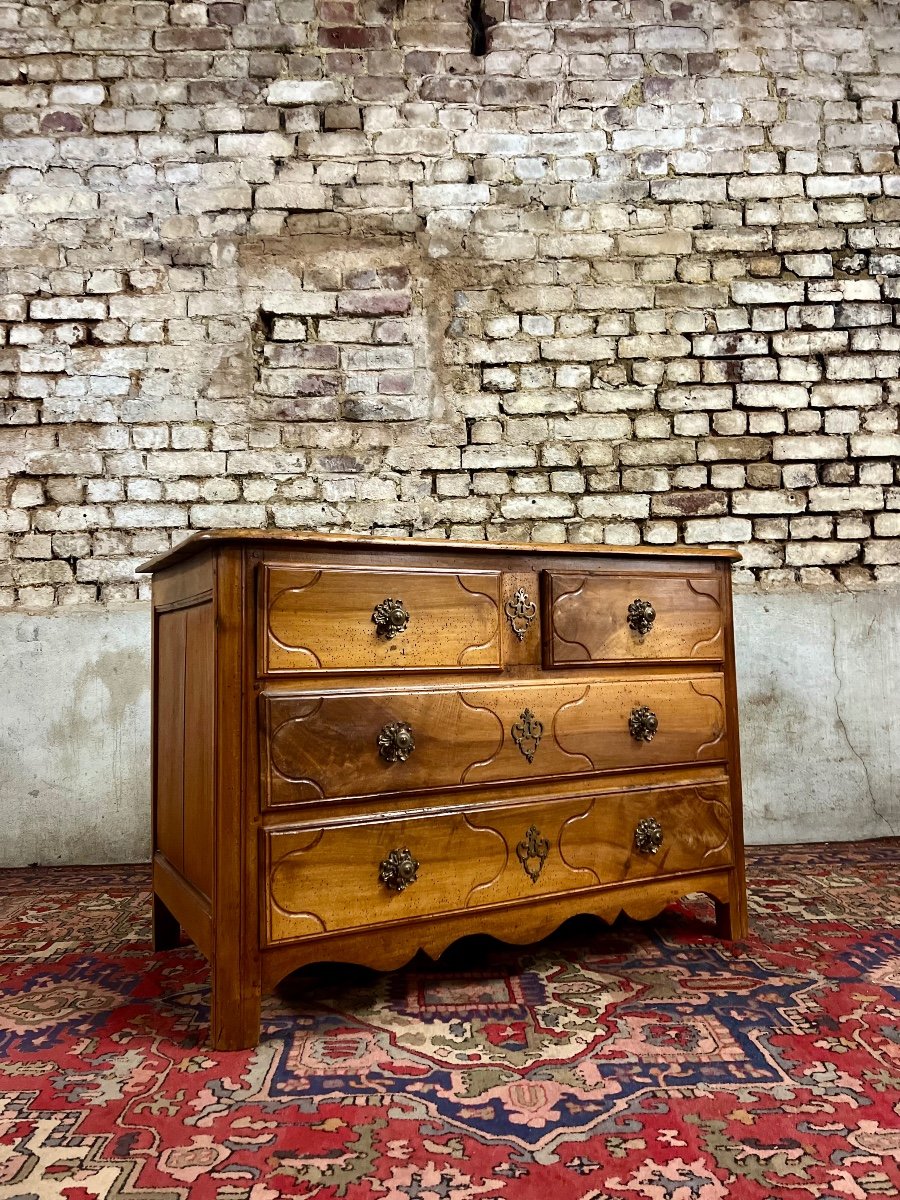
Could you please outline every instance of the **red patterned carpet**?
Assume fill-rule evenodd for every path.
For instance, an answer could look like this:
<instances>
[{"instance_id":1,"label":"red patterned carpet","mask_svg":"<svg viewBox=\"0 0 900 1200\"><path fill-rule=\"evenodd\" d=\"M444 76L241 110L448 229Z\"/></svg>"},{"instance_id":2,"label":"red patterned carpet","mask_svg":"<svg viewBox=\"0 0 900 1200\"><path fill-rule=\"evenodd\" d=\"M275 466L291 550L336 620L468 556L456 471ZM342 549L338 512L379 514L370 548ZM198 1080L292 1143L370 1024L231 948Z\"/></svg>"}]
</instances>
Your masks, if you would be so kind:
<instances>
[{"instance_id":1,"label":"red patterned carpet","mask_svg":"<svg viewBox=\"0 0 900 1200\"><path fill-rule=\"evenodd\" d=\"M264 1038L257 1051L215 1054L205 1049L207 971L191 946L155 957L148 948L148 871L137 868L0 871L0 1198L263 1200L292 1196L370 1200L609 1200L772 1200L777 1197L853 1200L900 1195L900 841L769 849L750 852L751 938L743 948L728 948L711 936L706 901L687 902L648 925L574 922L537 947L511 949L484 938L458 943L438 966L418 961L390 976L344 967L308 969L292 978L266 1009Z\"/></svg>"}]
</instances>

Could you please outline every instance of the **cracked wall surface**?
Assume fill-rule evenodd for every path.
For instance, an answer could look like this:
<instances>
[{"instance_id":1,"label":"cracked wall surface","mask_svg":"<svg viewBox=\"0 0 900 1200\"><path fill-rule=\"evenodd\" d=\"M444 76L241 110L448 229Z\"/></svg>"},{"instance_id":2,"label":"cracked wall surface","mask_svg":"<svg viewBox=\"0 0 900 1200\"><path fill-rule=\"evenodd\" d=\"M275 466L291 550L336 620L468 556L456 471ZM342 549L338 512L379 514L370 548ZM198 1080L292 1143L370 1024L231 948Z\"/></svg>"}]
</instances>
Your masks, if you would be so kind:
<instances>
[{"instance_id":1,"label":"cracked wall surface","mask_svg":"<svg viewBox=\"0 0 900 1200\"><path fill-rule=\"evenodd\" d=\"M836 840L900 836L900 724L894 719L900 697L900 610L894 593L877 591L861 594L805 594L739 595L735 611L747 828L750 840L773 842Z\"/></svg>"},{"instance_id":2,"label":"cracked wall surface","mask_svg":"<svg viewBox=\"0 0 900 1200\"><path fill-rule=\"evenodd\" d=\"M474 54L468 6L458 0L263 0L183 4L152 0L8 0L0 9L0 606L26 608L128 602L143 595L133 566L199 527L311 526L470 539L738 544L745 553L737 581L753 589L890 587L900 579L900 329L899 7L896 1L492 0L484 5L484 53Z\"/></svg>"}]
</instances>

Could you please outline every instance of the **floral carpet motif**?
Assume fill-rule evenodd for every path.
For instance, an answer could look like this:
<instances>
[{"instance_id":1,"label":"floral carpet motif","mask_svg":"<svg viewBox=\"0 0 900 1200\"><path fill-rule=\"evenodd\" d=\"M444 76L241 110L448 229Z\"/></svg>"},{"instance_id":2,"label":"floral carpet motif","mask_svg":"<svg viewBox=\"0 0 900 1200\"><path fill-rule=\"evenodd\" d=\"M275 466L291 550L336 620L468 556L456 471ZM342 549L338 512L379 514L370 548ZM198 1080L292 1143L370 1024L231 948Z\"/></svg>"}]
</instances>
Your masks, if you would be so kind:
<instances>
[{"instance_id":1,"label":"floral carpet motif","mask_svg":"<svg viewBox=\"0 0 900 1200\"><path fill-rule=\"evenodd\" d=\"M155 956L149 949L148 870L136 867L0 871L0 1200L175 1200L270 1200L289 1195L354 1200L611 1200L773 1200L785 1196L834 1200L900 1196L900 840L859 844L756 849L749 853L751 937L739 946L715 939L708 901L692 897L645 924L577 919L537 946L510 948L486 938L466 938L435 964L418 958L404 970L385 975L345 966L306 968L265 1003L262 1042L254 1052L214 1053L205 1048L209 972L193 946Z\"/></svg>"}]
</instances>

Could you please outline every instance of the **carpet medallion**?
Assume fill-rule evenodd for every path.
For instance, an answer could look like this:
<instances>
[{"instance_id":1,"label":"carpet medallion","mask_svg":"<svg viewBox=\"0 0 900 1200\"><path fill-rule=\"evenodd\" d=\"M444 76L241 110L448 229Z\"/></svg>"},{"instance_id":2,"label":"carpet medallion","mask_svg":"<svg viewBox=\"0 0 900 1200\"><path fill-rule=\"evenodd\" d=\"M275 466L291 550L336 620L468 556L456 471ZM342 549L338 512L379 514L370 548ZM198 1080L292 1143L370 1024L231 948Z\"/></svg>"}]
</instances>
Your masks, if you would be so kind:
<instances>
[{"instance_id":1,"label":"carpet medallion","mask_svg":"<svg viewBox=\"0 0 900 1200\"><path fill-rule=\"evenodd\" d=\"M526 1200L769 1200L784 1196L837 1200L900 1195L900 842L892 842L759 849L749 852L751 937L739 947L722 943L712 934L709 902L691 897L645 925L576 920L536 947L510 948L483 937L460 941L437 965L418 958L405 969L385 975L345 966L306 968L265 1003L262 1044L253 1052L215 1053L205 1049L208 969L192 946L156 956L148 948L148 872L140 867L0 872L0 1200L171 1200L275 1200L282 1195L348 1200L465 1200L479 1196Z\"/></svg>"}]
</instances>

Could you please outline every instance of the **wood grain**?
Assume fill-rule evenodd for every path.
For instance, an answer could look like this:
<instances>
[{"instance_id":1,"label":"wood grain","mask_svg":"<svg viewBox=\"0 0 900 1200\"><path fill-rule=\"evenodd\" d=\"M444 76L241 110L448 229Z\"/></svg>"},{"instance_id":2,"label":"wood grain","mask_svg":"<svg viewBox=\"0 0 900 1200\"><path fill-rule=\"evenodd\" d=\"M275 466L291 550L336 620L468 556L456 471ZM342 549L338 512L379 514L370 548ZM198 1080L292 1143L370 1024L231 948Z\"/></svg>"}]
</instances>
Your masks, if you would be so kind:
<instances>
[{"instance_id":1,"label":"wood grain","mask_svg":"<svg viewBox=\"0 0 900 1200\"><path fill-rule=\"evenodd\" d=\"M608 883L721 867L732 863L732 824L729 792L726 785L641 790L593 801L591 809L567 828L560 851L576 869L589 867L596 871L601 882ZM663 842L655 853L642 852L635 843L635 831L639 822L646 818L655 819L662 828Z\"/></svg>"},{"instance_id":2,"label":"wood grain","mask_svg":"<svg viewBox=\"0 0 900 1200\"><path fill-rule=\"evenodd\" d=\"M209 602L185 609L185 683L183 732L186 745L183 751L184 825L183 869L186 878L204 895L212 897L213 877L215 737L214 716L215 686L215 637L213 604Z\"/></svg>"},{"instance_id":3,"label":"wood grain","mask_svg":"<svg viewBox=\"0 0 900 1200\"><path fill-rule=\"evenodd\" d=\"M266 807L276 807L312 801L481 785L492 782L551 778L602 771L720 760L726 756L723 678L719 676L645 676L571 684L509 683L504 687L440 688L288 694L267 692L261 697L262 771ZM387 762L379 755L378 736L383 727L401 721L412 729L416 748L405 762ZM520 750L512 733L527 708L542 725L542 734L530 761ZM659 718L659 730L651 742L635 742L628 729L632 709L649 705Z\"/></svg>"},{"instance_id":4,"label":"wood grain","mask_svg":"<svg viewBox=\"0 0 900 1200\"><path fill-rule=\"evenodd\" d=\"M264 857L267 867L267 937L269 944L344 930L365 928L604 885L632 879L720 867L731 863L730 816L727 786L697 788L649 789L610 797L470 810L451 814L267 830ZM379 880L379 864L395 849L408 849L419 865L417 880L401 892L392 891ZM647 816L657 819L663 827L663 843L656 854L640 853L633 840L638 822ZM546 856L527 860L537 879L527 872L518 851L533 826Z\"/></svg>"},{"instance_id":5,"label":"wood grain","mask_svg":"<svg viewBox=\"0 0 900 1200\"><path fill-rule=\"evenodd\" d=\"M368 568L265 566L260 570L261 605L267 619L261 627L260 668L262 673L449 669L500 668L500 576L498 572L408 571ZM372 618L375 607L388 598L401 600L410 617L406 630L391 638L381 636Z\"/></svg>"},{"instance_id":6,"label":"wood grain","mask_svg":"<svg viewBox=\"0 0 900 1200\"><path fill-rule=\"evenodd\" d=\"M658 660L721 660L724 651L721 579L716 573L652 574L606 570L580 573L548 570L541 573L545 615L545 663L547 667L602 664L612 662ZM628 626L628 606L638 598L649 602L657 613L651 629L643 635Z\"/></svg>"},{"instance_id":7,"label":"wood grain","mask_svg":"<svg viewBox=\"0 0 900 1200\"><path fill-rule=\"evenodd\" d=\"M156 791L154 843L176 870L182 871L184 866L184 746L185 718L184 695L187 624L185 610L159 613L156 617L157 678L154 700L157 740L154 748Z\"/></svg>"},{"instance_id":8,"label":"wood grain","mask_svg":"<svg viewBox=\"0 0 900 1200\"><path fill-rule=\"evenodd\" d=\"M258 1038L261 992L303 962L333 958L390 969L421 949L434 956L461 935L478 931L521 943L542 936L575 912L650 917L668 902L696 889L714 897L718 933L742 938L747 926L742 850L739 749L728 553L561 546L476 545L231 532L199 536L160 559L154 578L153 719L154 939L158 949L176 944L183 929L210 960L212 982L210 1040L220 1050L252 1046ZM394 892L378 878L381 860L406 847L420 863L417 880ZM379 642L371 609L387 597L403 600L411 619L405 633ZM385 725L409 724L416 746L404 761L386 762L377 745ZM504 608L520 586L541 603L519 640ZM624 631L628 602L640 596L658 611L653 630L641 638ZM657 714L652 740L635 741L628 716L644 706ZM662 840L655 854L637 846L634 831L641 820L657 821Z\"/></svg>"},{"instance_id":9,"label":"wood grain","mask_svg":"<svg viewBox=\"0 0 900 1200\"><path fill-rule=\"evenodd\" d=\"M298 830L276 830L265 835L268 861L268 935L271 942L339 929L353 928L466 908L469 897L489 886L506 865L507 848L497 832L472 828L462 813L436 819L420 818ZM401 892L390 891L379 879L379 865L393 850L407 848L420 863L420 880Z\"/></svg>"},{"instance_id":10,"label":"wood grain","mask_svg":"<svg viewBox=\"0 0 900 1200\"><path fill-rule=\"evenodd\" d=\"M399 968L421 951L435 960L459 938L475 933L488 934L504 942L525 945L547 937L566 920L580 914L593 914L610 923L623 913L635 920L648 920L690 891L704 894L723 904L729 893L729 870L720 870L681 876L671 876L547 897L532 898L500 908L483 908L379 928L375 938L368 930L352 931L271 947L263 959L262 986L269 990L288 974L304 964L322 960L354 963L383 971Z\"/></svg>"},{"instance_id":11,"label":"wood grain","mask_svg":"<svg viewBox=\"0 0 900 1200\"><path fill-rule=\"evenodd\" d=\"M217 551L227 544L267 549L274 560L282 550L297 547L304 551L316 546L337 548L346 552L348 559L354 557L371 559L372 553L385 554L393 550L406 550L436 556L445 550L454 555L475 553L494 554L507 551L520 556L524 553L552 555L601 555L627 558L637 556L651 560L657 557L667 558L740 560L740 551L728 547L624 545L532 543L525 547L520 543L398 538L341 532L326 533L310 530L227 529L195 532L171 549L144 562L137 569L142 572L155 573L192 558L207 549Z\"/></svg>"}]
</instances>

